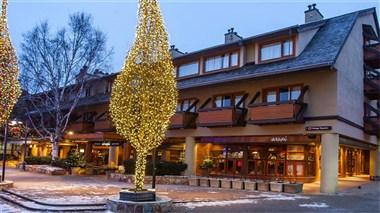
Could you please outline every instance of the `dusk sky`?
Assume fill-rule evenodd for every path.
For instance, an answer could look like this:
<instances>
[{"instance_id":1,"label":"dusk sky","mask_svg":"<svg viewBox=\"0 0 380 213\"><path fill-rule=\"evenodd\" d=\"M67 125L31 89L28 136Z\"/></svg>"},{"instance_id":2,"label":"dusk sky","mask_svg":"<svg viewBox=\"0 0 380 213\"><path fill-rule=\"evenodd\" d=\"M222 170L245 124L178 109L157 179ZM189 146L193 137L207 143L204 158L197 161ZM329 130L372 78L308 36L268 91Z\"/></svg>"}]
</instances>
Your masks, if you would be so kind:
<instances>
[{"instance_id":1,"label":"dusk sky","mask_svg":"<svg viewBox=\"0 0 380 213\"><path fill-rule=\"evenodd\" d=\"M214 0L160 0L161 6L171 44L175 44L182 52L189 52L224 43L224 33L232 26L243 38L290 26L304 23L304 13L308 4L315 3L325 18L328 18L357 10L373 7L377 7L377 14L379 14L379 0L318 0L310 1L302 0ZM115 72L119 71L124 60L127 50L131 47L134 37L136 22L137 1L125 0L9 0L9 26L13 42L19 54L19 47L22 40L22 34L30 30L41 21L48 20L54 31L66 25L69 14L82 11L92 14L96 26L107 34L109 47L113 47L115 52L112 62L112 69L106 72Z\"/></svg>"}]
</instances>

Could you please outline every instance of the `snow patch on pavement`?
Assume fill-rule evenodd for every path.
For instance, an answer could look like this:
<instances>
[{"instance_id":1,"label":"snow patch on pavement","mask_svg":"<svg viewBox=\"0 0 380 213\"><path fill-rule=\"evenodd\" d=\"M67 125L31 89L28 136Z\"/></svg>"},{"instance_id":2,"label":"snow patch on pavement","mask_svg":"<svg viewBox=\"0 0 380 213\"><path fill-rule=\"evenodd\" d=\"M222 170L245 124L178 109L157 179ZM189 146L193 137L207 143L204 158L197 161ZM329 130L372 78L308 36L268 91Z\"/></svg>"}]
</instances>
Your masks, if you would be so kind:
<instances>
[{"instance_id":1,"label":"snow patch on pavement","mask_svg":"<svg viewBox=\"0 0 380 213\"><path fill-rule=\"evenodd\" d=\"M297 195L278 194L267 193L261 193L257 195L248 195L240 198L262 199L265 200L278 200L293 201L299 199L310 199L310 197Z\"/></svg>"},{"instance_id":2,"label":"snow patch on pavement","mask_svg":"<svg viewBox=\"0 0 380 213\"><path fill-rule=\"evenodd\" d=\"M222 206L226 206L238 204L255 204L258 202L254 200L244 199L240 199L242 200L223 201L202 202L194 202L179 204L175 204L178 206L187 207L185 208L192 209L202 207L211 207Z\"/></svg>"},{"instance_id":3,"label":"snow patch on pavement","mask_svg":"<svg viewBox=\"0 0 380 213\"><path fill-rule=\"evenodd\" d=\"M319 203L313 202L315 203L305 204L299 204L300 207L313 208L328 208L329 206L325 203Z\"/></svg>"}]
</instances>

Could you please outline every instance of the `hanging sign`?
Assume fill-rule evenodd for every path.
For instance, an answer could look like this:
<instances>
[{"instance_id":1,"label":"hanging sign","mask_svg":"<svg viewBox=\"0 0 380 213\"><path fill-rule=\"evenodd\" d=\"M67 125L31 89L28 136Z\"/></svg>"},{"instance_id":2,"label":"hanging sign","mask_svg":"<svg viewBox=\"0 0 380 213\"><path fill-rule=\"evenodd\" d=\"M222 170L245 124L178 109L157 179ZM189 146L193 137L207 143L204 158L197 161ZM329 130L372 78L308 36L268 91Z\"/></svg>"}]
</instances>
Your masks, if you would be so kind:
<instances>
[{"instance_id":1,"label":"hanging sign","mask_svg":"<svg viewBox=\"0 0 380 213\"><path fill-rule=\"evenodd\" d=\"M332 130L332 126L308 126L304 128L306 129L304 130L309 131L327 131Z\"/></svg>"}]
</instances>

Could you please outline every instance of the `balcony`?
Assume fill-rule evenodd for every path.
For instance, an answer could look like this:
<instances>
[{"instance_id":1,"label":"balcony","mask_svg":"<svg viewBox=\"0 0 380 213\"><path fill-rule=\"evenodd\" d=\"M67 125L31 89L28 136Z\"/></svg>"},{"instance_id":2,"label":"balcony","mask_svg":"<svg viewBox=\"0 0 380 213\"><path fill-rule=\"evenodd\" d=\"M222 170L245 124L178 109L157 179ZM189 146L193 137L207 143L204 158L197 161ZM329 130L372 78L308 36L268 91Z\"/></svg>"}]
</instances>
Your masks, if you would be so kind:
<instances>
[{"instance_id":1,"label":"balcony","mask_svg":"<svg viewBox=\"0 0 380 213\"><path fill-rule=\"evenodd\" d=\"M198 117L198 113L190 112L177 112L176 114L172 116L170 120L171 124L170 125L170 129L189 129L196 128L196 118Z\"/></svg>"},{"instance_id":2,"label":"balcony","mask_svg":"<svg viewBox=\"0 0 380 213\"><path fill-rule=\"evenodd\" d=\"M380 136L380 110L379 110L372 106L367 103L365 103L365 115L363 121L364 119L364 131L368 134L373 135Z\"/></svg>"},{"instance_id":3,"label":"balcony","mask_svg":"<svg viewBox=\"0 0 380 213\"><path fill-rule=\"evenodd\" d=\"M74 122L68 125L67 131L72 131L78 133L83 133L92 132L94 128L94 123L92 122Z\"/></svg>"},{"instance_id":4,"label":"balcony","mask_svg":"<svg viewBox=\"0 0 380 213\"><path fill-rule=\"evenodd\" d=\"M364 58L366 65L367 65L375 69L380 68L380 43L376 43L376 44L367 45L364 49Z\"/></svg>"},{"instance_id":5,"label":"balcony","mask_svg":"<svg viewBox=\"0 0 380 213\"><path fill-rule=\"evenodd\" d=\"M112 122L110 119L106 119L108 120L101 120L95 121L95 123L94 130L97 131L113 131L114 129Z\"/></svg>"},{"instance_id":6,"label":"balcony","mask_svg":"<svg viewBox=\"0 0 380 213\"><path fill-rule=\"evenodd\" d=\"M304 86L302 89L300 94L297 100L283 101L271 103L261 103L255 104L254 102L258 97L259 94L256 95L249 106L249 118L248 123L251 124L261 125L270 124L295 123L304 123L304 114L307 108L307 104L303 102L304 95L308 90L309 86Z\"/></svg>"},{"instance_id":7,"label":"balcony","mask_svg":"<svg viewBox=\"0 0 380 213\"><path fill-rule=\"evenodd\" d=\"M291 123L300 123L304 122L303 115L308 105L304 103L300 103L296 101L290 101L288 102L280 102L273 104L264 103L258 104L253 104L249 106L250 110L248 123L261 125L262 124L268 124Z\"/></svg>"},{"instance_id":8,"label":"balcony","mask_svg":"<svg viewBox=\"0 0 380 213\"><path fill-rule=\"evenodd\" d=\"M376 70L374 70L368 67L365 68L366 72L366 73L364 81L364 92L366 97L371 100L380 100L380 72Z\"/></svg>"},{"instance_id":9,"label":"balcony","mask_svg":"<svg viewBox=\"0 0 380 213\"><path fill-rule=\"evenodd\" d=\"M199 110L198 126L203 127L216 127L237 126L244 126L245 124L245 117L247 110L243 108L234 107L231 107L227 108L215 108L205 109Z\"/></svg>"}]
</instances>

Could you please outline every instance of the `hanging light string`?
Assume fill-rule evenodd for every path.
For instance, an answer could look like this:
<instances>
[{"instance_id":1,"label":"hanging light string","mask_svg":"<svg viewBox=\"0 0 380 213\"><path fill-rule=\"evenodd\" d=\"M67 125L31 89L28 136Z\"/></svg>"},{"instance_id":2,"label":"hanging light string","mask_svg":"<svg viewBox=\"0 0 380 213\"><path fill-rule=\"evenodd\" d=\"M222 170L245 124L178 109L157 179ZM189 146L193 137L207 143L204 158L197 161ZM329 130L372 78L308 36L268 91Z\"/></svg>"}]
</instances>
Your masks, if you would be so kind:
<instances>
[{"instance_id":1,"label":"hanging light string","mask_svg":"<svg viewBox=\"0 0 380 213\"><path fill-rule=\"evenodd\" d=\"M138 19L138 25L134 43L125 61L124 65L113 86L110 105L110 111L112 119L118 133L126 139L134 147L137 152L137 156L135 178L135 186L138 191L143 190L145 173L146 159L149 152L160 145L164 139L171 118L175 112L177 100L177 90L173 64L169 49L168 36L165 29L159 6L157 0L139 0Z\"/></svg>"},{"instance_id":2,"label":"hanging light string","mask_svg":"<svg viewBox=\"0 0 380 213\"><path fill-rule=\"evenodd\" d=\"M7 23L7 0L3 0L2 3L0 22L0 125L4 124L8 118L21 94L20 86L18 81L19 71L17 63L17 59L16 54L11 42L10 37L8 30Z\"/></svg>"}]
</instances>

